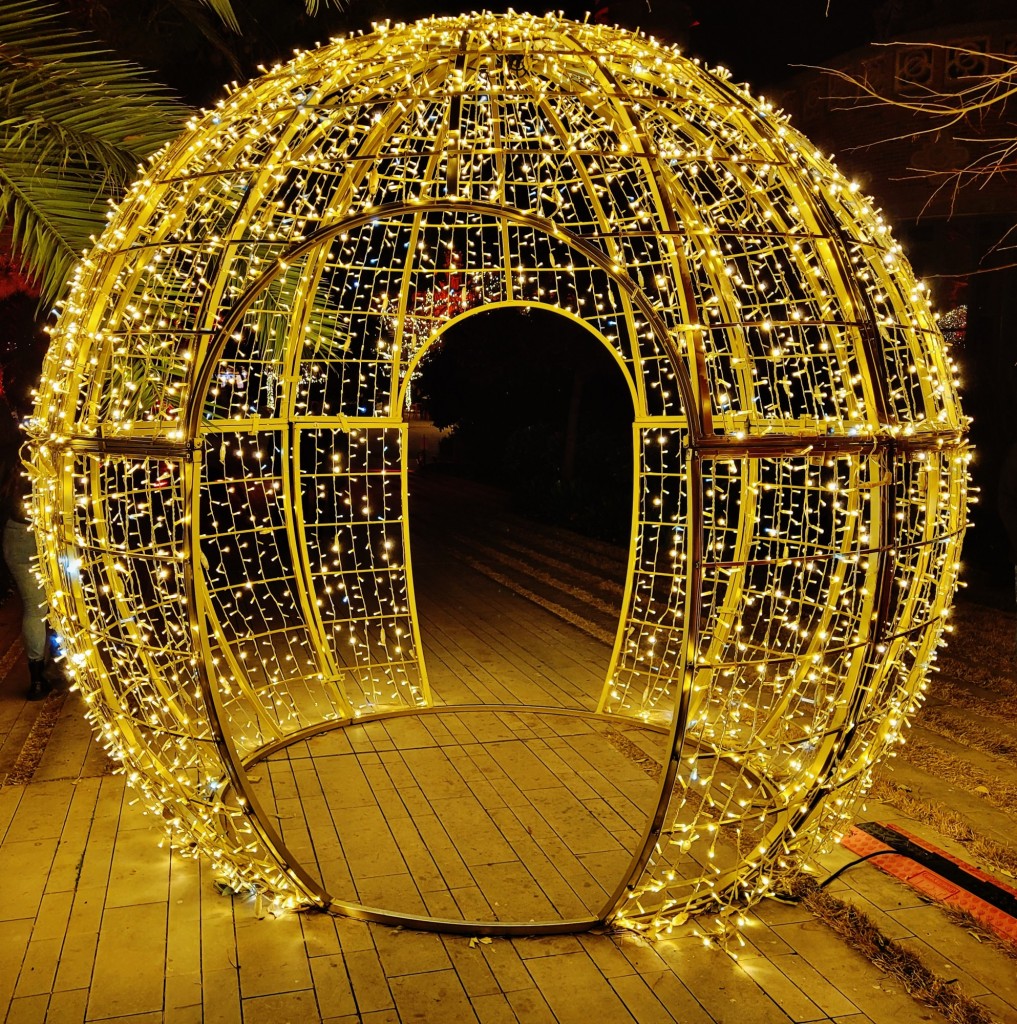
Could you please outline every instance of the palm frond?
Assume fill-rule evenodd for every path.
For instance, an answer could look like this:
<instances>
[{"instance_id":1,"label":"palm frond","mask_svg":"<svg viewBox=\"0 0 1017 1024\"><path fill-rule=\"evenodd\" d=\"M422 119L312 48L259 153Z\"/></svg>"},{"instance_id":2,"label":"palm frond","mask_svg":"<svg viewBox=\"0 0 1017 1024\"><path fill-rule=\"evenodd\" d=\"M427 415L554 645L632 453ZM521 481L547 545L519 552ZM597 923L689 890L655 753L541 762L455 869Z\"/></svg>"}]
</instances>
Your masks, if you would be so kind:
<instances>
[{"instance_id":1,"label":"palm frond","mask_svg":"<svg viewBox=\"0 0 1017 1024\"><path fill-rule=\"evenodd\" d=\"M232 5L231 0L201 0L215 12L223 22L236 32L240 32L240 28ZM313 16L317 14L320 6L319 0L305 0L305 7L308 14ZM337 9L342 10L347 6L347 0L330 0Z\"/></svg>"},{"instance_id":2,"label":"palm frond","mask_svg":"<svg viewBox=\"0 0 1017 1024\"><path fill-rule=\"evenodd\" d=\"M16 251L39 282L45 301L56 298L73 262L103 226L109 198L116 198L136 174L138 164L178 134L191 111L134 64L113 58L86 35L64 27L56 10L33 0L0 0L0 225L10 222Z\"/></svg>"},{"instance_id":3,"label":"palm frond","mask_svg":"<svg viewBox=\"0 0 1017 1024\"><path fill-rule=\"evenodd\" d=\"M214 8L207 0L169 0L169 4L183 18L200 33L208 45L218 52L231 67L235 77L239 79L244 76L242 65L235 47L223 32L215 17L216 14L232 31L237 33L241 31L234 17L226 17L223 12ZM232 16L232 9L229 5L229 0L216 0L219 6L226 5Z\"/></svg>"},{"instance_id":4,"label":"palm frond","mask_svg":"<svg viewBox=\"0 0 1017 1024\"><path fill-rule=\"evenodd\" d=\"M235 13L232 6L231 0L202 0L202 2L212 10L220 19L226 25L235 32L240 33L240 27Z\"/></svg>"}]
</instances>

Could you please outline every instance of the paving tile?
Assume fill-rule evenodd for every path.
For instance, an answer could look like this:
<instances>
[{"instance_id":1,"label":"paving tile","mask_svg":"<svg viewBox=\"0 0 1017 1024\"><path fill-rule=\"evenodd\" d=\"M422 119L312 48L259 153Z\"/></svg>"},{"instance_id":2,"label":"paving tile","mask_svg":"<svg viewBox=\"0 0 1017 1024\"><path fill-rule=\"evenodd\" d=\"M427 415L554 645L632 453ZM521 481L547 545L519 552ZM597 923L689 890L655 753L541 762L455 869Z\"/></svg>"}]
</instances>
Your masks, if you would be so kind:
<instances>
[{"instance_id":1,"label":"paving tile","mask_svg":"<svg viewBox=\"0 0 1017 1024\"><path fill-rule=\"evenodd\" d=\"M516 854L486 810L472 795L465 797L431 798L430 802L432 810L465 864L472 868L497 862L516 861Z\"/></svg>"},{"instance_id":2,"label":"paving tile","mask_svg":"<svg viewBox=\"0 0 1017 1024\"><path fill-rule=\"evenodd\" d=\"M311 988L311 977L299 920L296 914L284 914L277 918L267 917L261 919L246 917L236 920L235 929L242 995L245 1000L258 996L299 991Z\"/></svg>"},{"instance_id":3,"label":"paving tile","mask_svg":"<svg viewBox=\"0 0 1017 1024\"><path fill-rule=\"evenodd\" d=\"M553 957L535 957L527 960L527 967L537 987L561 1024L587 1024L592 1020L609 1020L617 1024L626 1024L633 1019L614 990L585 952L561 954Z\"/></svg>"},{"instance_id":4,"label":"paving tile","mask_svg":"<svg viewBox=\"0 0 1017 1024\"><path fill-rule=\"evenodd\" d=\"M164 988L163 975L166 952L166 931L167 909L164 903L127 907L104 909L95 959L88 1006L88 1020L153 1012L162 1013Z\"/></svg>"},{"instance_id":5,"label":"paving tile","mask_svg":"<svg viewBox=\"0 0 1017 1024\"><path fill-rule=\"evenodd\" d=\"M497 919L497 915L488 903L483 893L477 885L470 885L456 888L450 891L459 911L458 915L453 916L472 921L489 921Z\"/></svg>"},{"instance_id":6,"label":"paving tile","mask_svg":"<svg viewBox=\"0 0 1017 1024\"><path fill-rule=\"evenodd\" d=\"M801 972L795 972L798 976L793 978L782 969L796 959L793 954L777 957L774 961L761 957L745 960L739 958L739 967L783 1012L791 1021L802 1022L819 1020L834 1012L812 1000L806 987L801 984L802 979ZM827 987L817 984L812 987L820 988L827 1006L833 1001L833 994ZM856 1008L849 1003L846 1009L851 1014ZM840 1008L844 1013L843 1004L848 1001L841 999Z\"/></svg>"},{"instance_id":7,"label":"paving tile","mask_svg":"<svg viewBox=\"0 0 1017 1024\"><path fill-rule=\"evenodd\" d=\"M815 916L802 903L790 903L774 899L765 899L753 908L753 914L762 922L769 927L787 924L796 924L815 921Z\"/></svg>"},{"instance_id":8,"label":"paving tile","mask_svg":"<svg viewBox=\"0 0 1017 1024\"><path fill-rule=\"evenodd\" d=\"M318 1009L313 990L308 989L278 994L243 999L243 1024L311 1024L320 1020Z\"/></svg>"},{"instance_id":9,"label":"paving tile","mask_svg":"<svg viewBox=\"0 0 1017 1024\"><path fill-rule=\"evenodd\" d=\"M629 932L624 932L615 936L611 940L624 956L633 966L638 973L655 973L668 968L668 963L661 952L658 944L648 942L635 933Z\"/></svg>"},{"instance_id":10,"label":"paving tile","mask_svg":"<svg viewBox=\"0 0 1017 1024\"><path fill-rule=\"evenodd\" d=\"M761 964L756 959L741 961L742 968L751 976L759 979L764 988L768 987L764 980L772 976L771 968L776 969L793 986L826 1014L832 1016L849 1016L857 1010L853 1002L844 995L836 983L837 971L822 972L793 951L787 954L781 954ZM783 988L787 986L778 980L777 984Z\"/></svg>"},{"instance_id":11,"label":"paving tile","mask_svg":"<svg viewBox=\"0 0 1017 1024\"><path fill-rule=\"evenodd\" d=\"M389 979L395 1004L402 1024L433 1024L440 1020L455 1021L459 1024L476 1024L477 1018L455 970L449 969L419 974L405 975Z\"/></svg>"},{"instance_id":12,"label":"paving tile","mask_svg":"<svg viewBox=\"0 0 1017 1024\"><path fill-rule=\"evenodd\" d=\"M358 951L374 951L374 943L373 932L383 926L370 924L347 917L335 917L335 924L342 952L346 955Z\"/></svg>"},{"instance_id":13,"label":"paving tile","mask_svg":"<svg viewBox=\"0 0 1017 1024\"><path fill-rule=\"evenodd\" d=\"M87 1008L88 991L85 987L80 989L53 992L49 1000L47 1019L47 1024L83 1024Z\"/></svg>"},{"instance_id":14,"label":"paving tile","mask_svg":"<svg viewBox=\"0 0 1017 1024\"><path fill-rule=\"evenodd\" d=\"M500 920L524 922L561 920L561 915L526 866L516 861L505 863L473 865L472 871L479 889Z\"/></svg>"},{"instance_id":15,"label":"paving tile","mask_svg":"<svg viewBox=\"0 0 1017 1024\"><path fill-rule=\"evenodd\" d=\"M382 1010L365 1013L359 1018L359 1024L401 1024L400 1018L397 1012L393 1009Z\"/></svg>"},{"instance_id":16,"label":"paving tile","mask_svg":"<svg viewBox=\"0 0 1017 1024\"><path fill-rule=\"evenodd\" d=\"M471 884L472 877L461 856L436 815L432 813L414 817L414 823L430 856L433 860L446 886L451 889Z\"/></svg>"},{"instance_id":17,"label":"paving tile","mask_svg":"<svg viewBox=\"0 0 1017 1024\"><path fill-rule=\"evenodd\" d=\"M201 968L201 926L200 871L197 862L174 856L170 861L170 870L167 903L168 914L166 964L165 970L168 983L174 976L200 974ZM181 1007L187 1003L178 1003Z\"/></svg>"},{"instance_id":18,"label":"paving tile","mask_svg":"<svg viewBox=\"0 0 1017 1024\"><path fill-rule=\"evenodd\" d=\"M384 814L375 804L374 806L358 808L356 814L343 817L339 826L339 834L344 853L355 879L392 875L406 872L405 863L389 828Z\"/></svg>"},{"instance_id":19,"label":"paving tile","mask_svg":"<svg viewBox=\"0 0 1017 1024\"><path fill-rule=\"evenodd\" d=\"M447 954L465 990L472 1000L480 996L492 995L500 992L501 988L487 960L484 950L502 940L492 938L489 942L475 941L467 937L447 935L441 937Z\"/></svg>"},{"instance_id":20,"label":"paving tile","mask_svg":"<svg viewBox=\"0 0 1017 1024\"><path fill-rule=\"evenodd\" d=\"M516 1015L517 1020L522 1024L558 1024L557 1019L544 997L536 988L527 988L520 990L515 990L506 993L506 998ZM605 1022L610 1018L602 1017L593 1017L595 1021L604 1020Z\"/></svg>"},{"instance_id":21,"label":"paving tile","mask_svg":"<svg viewBox=\"0 0 1017 1024\"><path fill-rule=\"evenodd\" d=\"M0 789L0 878L18 877L18 890L0 908L0 1014L0 1020L84 1024L85 1019L121 1024L300 1024L322 1020L338 1024L459 1024L459 1020L484 1024L785 1024L818 1020L843 1024L915 1024L936 1019L802 909L766 903L749 916L739 961L680 934L668 943L645 943L627 934L501 939L471 946L465 937L397 930L317 913L256 919L251 902L214 895L209 866L169 856L150 818L126 801L123 777L55 778L96 761L95 749L75 718L61 718L33 784ZM630 822L641 821L640 801L655 785L588 721L537 714L470 713L373 723L326 734L274 758L264 769L267 799L295 852L355 898L347 857L355 864L361 899L382 905L394 899L446 917L529 917L597 903L629 861ZM874 868L858 867L834 882L838 890L989 1008L1001 1022L1017 1019L1017 971ZM576 657L561 649L547 665L515 636L502 660L491 657L492 630L516 631L521 620L507 619L471 641L479 651L476 674L454 691L540 698L578 707L600 684L576 670ZM439 656L460 665L464 656L446 636ZM627 727L623 734L650 747L659 740ZM480 598L464 591L463 606L472 612ZM132 935L126 916L141 922L142 933ZM848 862L842 850L831 864Z\"/></svg>"},{"instance_id":22,"label":"paving tile","mask_svg":"<svg viewBox=\"0 0 1017 1024\"><path fill-rule=\"evenodd\" d=\"M786 941L757 914L753 911L742 914L743 922L742 933L746 940L757 953L766 956L779 956L793 951Z\"/></svg>"},{"instance_id":23,"label":"paving tile","mask_svg":"<svg viewBox=\"0 0 1017 1024\"><path fill-rule=\"evenodd\" d=\"M202 976L200 970L190 972L178 972L166 975L165 982L164 1004L167 1014L171 1011L181 1011L197 1005L201 1006L203 989Z\"/></svg>"},{"instance_id":24,"label":"paving tile","mask_svg":"<svg viewBox=\"0 0 1017 1024\"><path fill-rule=\"evenodd\" d=\"M64 942L61 953L54 991L63 991L87 989L91 983L99 936L105 892L104 886L80 887L74 894Z\"/></svg>"},{"instance_id":25,"label":"paving tile","mask_svg":"<svg viewBox=\"0 0 1017 1024\"><path fill-rule=\"evenodd\" d=\"M203 1006L199 1003L194 1005L178 1007L168 1007L163 1017L163 1024L205 1024Z\"/></svg>"},{"instance_id":26,"label":"paving tile","mask_svg":"<svg viewBox=\"0 0 1017 1024\"><path fill-rule=\"evenodd\" d=\"M316 776L321 782L323 795L327 803L341 814L353 808L376 807L377 799L374 789L357 757L351 754L337 756L330 756L325 760L324 769L319 771L309 765L307 769L298 769L294 772L299 782L302 773Z\"/></svg>"},{"instance_id":27,"label":"paving tile","mask_svg":"<svg viewBox=\"0 0 1017 1024\"><path fill-rule=\"evenodd\" d=\"M489 944L479 944L475 948L481 952L501 991L507 993L533 988L533 981L516 947L517 940L496 938Z\"/></svg>"},{"instance_id":28,"label":"paving tile","mask_svg":"<svg viewBox=\"0 0 1017 1024\"><path fill-rule=\"evenodd\" d=\"M394 749L394 743L389 731L386 727L387 723L379 721L372 722L368 721L359 726L369 738L374 750L380 752Z\"/></svg>"},{"instance_id":29,"label":"paving tile","mask_svg":"<svg viewBox=\"0 0 1017 1024\"><path fill-rule=\"evenodd\" d=\"M938 976L952 981L967 995L972 997L990 992L988 973L984 969L980 971L980 977L975 977L955 962L942 954L939 950L920 938L912 936L898 939L900 946L916 954L926 966ZM996 972L991 972L993 987L999 989L999 978ZM1017 975L1017 963L1012 968Z\"/></svg>"},{"instance_id":30,"label":"paving tile","mask_svg":"<svg viewBox=\"0 0 1017 1024\"><path fill-rule=\"evenodd\" d=\"M974 1001L985 1007L996 1019L1001 1024L1010 1024L1017 1021L1017 1007L994 994L985 994L974 997Z\"/></svg>"},{"instance_id":31,"label":"paving tile","mask_svg":"<svg viewBox=\"0 0 1017 1024\"><path fill-rule=\"evenodd\" d=\"M598 820L574 794L564 787L558 787L536 790L528 794L532 803L547 824L563 842L568 849L578 855L613 851L618 848L618 841L603 828Z\"/></svg>"},{"instance_id":32,"label":"paving tile","mask_svg":"<svg viewBox=\"0 0 1017 1024\"><path fill-rule=\"evenodd\" d=\"M551 901L557 912L550 919L593 917L593 909L589 904L602 902L602 891L580 860L567 851L556 837L549 842L541 842L538 836L518 817L516 808L503 808L492 812L501 830L541 892ZM593 890L598 898L584 901L578 893ZM544 913L542 919L547 920L550 916Z\"/></svg>"},{"instance_id":33,"label":"paving tile","mask_svg":"<svg viewBox=\"0 0 1017 1024\"><path fill-rule=\"evenodd\" d=\"M582 952L582 947L578 936L563 934L534 937L521 937L512 940L513 947L521 958L525 960L533 958L554 956L571 953Z\"/></svg>"},{"instance_id":34,"label":"paving tile","mask_svg":"<svg viewBox=\"0 0 1017 1024\"><path fill-rule=\"evenodd\" d=\"M444 890L446 886L445 880L429 850L426 843L419 833L414 820L407 816L403 818L388 818L388 824L409 873L417 890L422 893Z\"/></svg>"},{"instance_id":35,"label":"paving tile","mask_svg":"<svg viewBox=\"0 0 1017 1024\"><path fill-rule=\"evenodd\" d=\"M641 989L634 985L636 981L642 981L669 1015L683 1024L712 1024L713 1020L693 994L672 971L664 971L639 977L625 976L611 979L610 982L634 1015L639 1011L649 1015L649 1020L653 1020L656 1012L653 1002L647 1003ZM635 991L630 994L628 986L635 986Z\"/></svg>"},{"instance_id":36,"label":"paving tile","mask_svg":"<svg viewBox=\"0 0 1017 1024\"><path fill-rule=\"evenodd\" d=\"M9 827L16 813L20 802L23 798L27 787L23 785L0 785L0 842L5 841Z\"/></svg>"},{"instance_id":37,"label":"paving tile","mask_svg":"<svg viewBox=\"0 0 1017 1024\"><path fill-rule=\"evenodd\" d=\"M470 1002L473 1010L481 1024L516 1024L518 1019L511 1005L506 996L500 993L471 996Z\"/></svg>"},{"instance_id":38,"label":"paving tile","mask_svg":"<svg viewBox=\"0 0 1017 1024\"><path fill-rule=\"evenodd\" d=\"M337 926L337 918L331 914L314 911L302 912L299 917L308 958L329 955L339 955L341 951Z\"/></svg>"},{"instance_id":39,"label":"paving tile","mask_svg":"<svg viewBox=\"0 0 1017 1024\"><path fill-rule=\"evenodd\" d=\"M0 848L0 878L17 881L16 886L6 885L3 899L0 903L0 920L14 920L35 917L39 910L45 890L48 872L59 843L58 836L5 842Z\"/></svg>"},{"instance_id":40,"label":"paving tile","mask_svg":"<svg viewBox=\"0 0 1017 1024\"><path fill-rule=\"evenodd\" d=\"M49 997L48 993L17 997L11 1002L4 1024L46 1024L48 1011Z\"/></svg>"},{"instance_id":41,"label":"paving tile","mask_svg":"<svg viewBox=\"0 0 1017 1024\"><path fill-rule=\"evenodd\" d=\"M610 985L630 1015L640 1024L688 1024L688 1017L676 1017L671 1011L671 1006L666 1007L652 986L653 976L641 977L632 975L610 978Z\"/></svg>"},{"instance_id":42,"label":"paving tile","mask_svg":"<svg viewBox=\"0 0 1017 1024\"><path fill-rule=\"evenodd\" d=\"M1017 1007L1017 972L1013 960L989 944L980 942L964 927L950 927L942 910L938 906L926 905L894 912L893 916L912 931L915 936L932 948L941 959L957 966L957 970L968 973L975 984L995 994L1012 1006ZM944 968L951 978L955 976L953 968Z\"/></svg>"},{"instance_id":43,"label":"paving tile","mask_svg":"<svg viewBox=\"0 0 1017 1024\"><path fill-rule=\"evenodd\" d=\"M463 915L451 892L447 891L422 892L422 897L429 916L435 919L462 921Z\"/></svg>"},{"instance_id":44,"label":"paving tile","mask_svg":"<svg viewBox=\"0 0 1017 1024\"><path fill-rule=\"evenodd\" d=\"M164 1014L161 1012L155 1012L123 1015L115 1018L115 1024L164 1024ZM85 1018L90 1022L95 1018Z\"/></svg>"},{"instance_id":45,"label":"paving tile","mask_svg":"<svg viewBox=\"0 0 1017 1024\"><path fill-rule=\"evenodd\" d=\"M376 876L368 878L361 877L357 884L358 900L361 905L385 911L422 916L427 914L426 903L423 895L417 888L411 875L404 870L394 876Z\"/></svg>"},{"instance_id":46,"label":"paving tile","mask_svg":"<svg viewBox=\"0 0 1017 1024\"><path fill-rule=\"evenodd\" d=\"M894 912L906 908L927 906L927 899L914 888L883 872L871 864L862 864L851 874L843 876L829 890L840 899L849 899L872 916L878 927L889 934L894 928L892 921Z\"/></svg>"},{"instance_id":47,"label":"paving tile","mask_svg":"<svg viewBox=\"0 0 1017 1024\"><path fill-rule=\"evenodd\" d=\"M395 742L401 750L412 749L422 747L434 747L438 745L434 732L427 725L424 718L416 718L409 717L382 724L389 736L390 741Z\"/></svg>"},{"instance_id":48,"label":"paving tile","mask_svg":"<svg viewBox=\"0 0 1017 1024\"><path fill-rule=\"evenodd\" d=\"M138 828L118 828L114 846L107 886L106 907L121 907L164 901L168 898L170 866L170 857L167 851L159 848L160 836L146 824Z\"/></svg>"},{"instance_id":49,"label":"paving tile","mask_svg":"<svg viewBox=\"0 0 1017 1024\"><path fill-rule=\"evenodd\" d=\"M209 1024L241 1024L242 1018L239 971L235 969L207 971L202 972L203 989L202 1002L205 1021Z\"/></svg>"},{"instance_id":50,"label":"paving tile","mask_svg":"<svg viewBox=\"0 0 1017 1024\"><path fill-rule=\"evenodd\" d=\"M686 939L670 940L657 944L660 954L712 1020L720 1024L776 1024L788 1019L777 1005L730 956L716 948L704 946L701 939L691 937Z\"/></svg>"},{"instance_id":51,"label":"paving tile","mask_svg":"<svg viewBox=\"0 0 1017 1024\"><path fill-rule=\"evenodd\" d=\"M202 866L202 885L200 889L201 968L204 974L230 969L236 971L239 963L232 897L217 895L211 887L211 869Z\"/></svg>"},{"instance_id":52,"label":"paving tile","mask_svg":"<svg viewBox=\"0 0 1017 1024\"><path fill-rule=\"evenodd\" d=\"M362 1013L394 1008L392 995L377 953L372 949L355 951L343 954L345 960L358 1010Z\"/></svg>"},{"instance_id":53,"label":"paving tile","mask_svg":"<svg viewBox=\"0 0 1017 1024\"><path fill-rule=\"evenodd\" d=\"M313 985L321 1015L326 1018L355 1014L357 1009L351 982L342 955L337 954L310 958Z\"/></svg>"},{"instance_id":54,"label":"paving tile","mask_svg":"<svg viewBox=\"0 0 1017 1024\"><path fill-rule=\"evenodd\" d=\"M913 1000L901 986L882 973L873 965L817 920L806 924L781 926L780 933L797 953L821 974L836 979L836 986L843 998L853 1004L856 1010L869 1015L878 1021L891 1021L895 1024L922 1024L929 1020L929 1011Z\"/></svg>"},{"instance_id":55,"label":"paving tile","mask_svg":"<svg viewBox=\"0 0 1017 1024\"><path fill-rule=\"evenodd\" d=\"M558 788L562 782L535 752L533 744L516 740L489 744L485 748L491 757L512 780L513 784L522 790Z\"/></svg>"},{"instance_id":56,"label":"paving tile","mask_svg":"<svg viewBox=\"0 0 1017 1024\"><path fill-rule=\"evenodd\" d=\"M123 798L123 790L106 787L103 779L82 857L77 869L77 886L88 888L107 885L109 877L119 825L121 807Z\"/></svg>"},{"instance_id":57,"label":"paving tile","mask_svg":"<svg viewBox=\"0 0 1017 1024\"><path fill-rule=\"evenodd\" d=\"M33 940L64 938L67 929L67 925L73 901L73 895L69 892L51 892L43 895L35 920L32 935Z\"/></svg>"},{"instance_id":58,"label":"paving tile","mask_svg":"<svg viewBox=\"0 0 1017 1024\"><path fill-rule=\"evenodd\" d=\"M623 954L615 940L610 936L588 933L577 936L579 942L604 976L608 979L636 973L636 968L631 960Z\"/></svg>"},{"instance_id":59,"label":"paving tile","mask_svg":"<svg viewBox=\"0 0 1017 1024\"><path fill-rule=\"evenodd\" d=\"M69 780L35 784L27 786L4 838L4 844L38 840L58 840L63 829L65 819L75 788Z\"/></svg>"},{"instance_id":60,"label":"paving tile","mask_svg":"<svg viewBox=\"0 0 1017 1024\"><path fill-rule=\"evenodd\" d=\"M63 936L55 938L31 939L26 951L15 991L15 997L27 997L39 995L48 995L52 990L63 943Z\"/></svg>"},{"instance_id":61,"label":"paving tile","mask_svg":"<svg viewBox=\"0 0 1017 1024\"><path fill-rule=\"evenodd\" d=\"M47 892L70 892L79 884L84 852L89 841L92 823L100 793L102 779L94 778L78 780L76 785L46 885Z\"/></svg>"},{"instance_id":62,"label":"paving tile","mask_svg":"<svg viewBox=\"0 0 1017 1024\"><path fill-rule=\"evenodd\" d=\"M91 729L84 717L84 702L79 693L69 693L60 712L51 737L44 750L41 760L32 777L33 784L44 781L79 777L85 770L86 764L95 760L95 752L93 748L97 746Z\"/></svg>"},{"instance_id":63,"label":"paving tile","mask_svg":"<svg viewBox=\"0 0 1017 1024\"><path fill-rule=\"evenodd\" d=\"M440 934L430 932L415 931L383 926L373 929L373 936L383 971L389 979L403 975L430 972L436 972L452 967Z\"/></svg>"}]
</instances>

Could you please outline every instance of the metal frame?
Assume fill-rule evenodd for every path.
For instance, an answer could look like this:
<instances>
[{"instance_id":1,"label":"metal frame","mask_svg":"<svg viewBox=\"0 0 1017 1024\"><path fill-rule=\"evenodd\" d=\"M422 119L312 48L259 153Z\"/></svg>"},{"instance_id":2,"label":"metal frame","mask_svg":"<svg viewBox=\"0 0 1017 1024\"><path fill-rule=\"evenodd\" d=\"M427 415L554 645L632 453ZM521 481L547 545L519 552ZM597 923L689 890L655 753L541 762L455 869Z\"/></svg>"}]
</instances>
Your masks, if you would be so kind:
<instances>
[{"instance_id":1,"label":"metal frame","mask_svg":"<svg viewBox=\"0 0 1017 1024\"><path fill-rule=\"evenodd\" d=\"M899 740L920 696L954 587L966 515L966 432L952 367L921 288L872 204L765 102L644 36L547 16L477 14L381 28L299 56L225 98L148 168L78 271L47 362L34 424L31 460L42 573L91 717L155 810L238 886L372 920L480 934L577 931L608 920L658 933L682 915L756 901L844 826L882 751ZM667 733L669 754L641 844L607 904L589 919L532 923L426 919L337 901L296 859L248 780L250 766L309 735L391 715L434 713L417 623L411 565L402 407L416 366L443 331L483 311L531 304L581 322L613 355L634 399L633 531L623 608L596 713Z\"/></svg>"}]
</instances>

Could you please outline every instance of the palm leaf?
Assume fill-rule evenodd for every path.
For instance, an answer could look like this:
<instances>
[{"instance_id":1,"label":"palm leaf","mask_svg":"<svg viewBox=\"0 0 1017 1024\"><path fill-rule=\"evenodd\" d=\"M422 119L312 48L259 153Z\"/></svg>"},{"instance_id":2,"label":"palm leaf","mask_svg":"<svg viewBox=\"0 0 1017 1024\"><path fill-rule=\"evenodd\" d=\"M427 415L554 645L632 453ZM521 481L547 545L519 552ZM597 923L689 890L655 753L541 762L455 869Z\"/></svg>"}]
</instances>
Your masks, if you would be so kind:
<instances>
[{"instance_id":1,"label":"palm leaf","mask_svg":"<svg viewBox=\"0 0 1017 1024\"><path fill-rule=\"evenodd\" d=\"M10 223L15 249L38 282L45 301L56 299L73 262L104 225L108 199L117 197L136 174L138 164L178 134L191 111L132 63L112 58L87 36L64 27L54 9L31 0L0 0L0 226Z\"/></svg>"},{"instance_id":2,"label":"palm leaf","mask_svg":"<svg viewBox=\"0 0 1017 1024\"><path fill-rule=\"evenodd\" d=\"M239 33L240 29L231 0L202 0L222 21L235 31ZM320 5L319 0L305 0L305 7L308 14L313 15L317 14ZM347 0L332 0L334 6L341 10L345 8Z\"/></svg>"},{"instance_id":3,"label":"palm leaf","mask_svg":"<svg viewBox=\"0 0 1017 1024\"><path fill-rule=\"evenodd\" d=\"M240 27L235 13L232 6L231 0L202 0L225 24L235 32L240 33Z\"/></svg>"}]
</instances>

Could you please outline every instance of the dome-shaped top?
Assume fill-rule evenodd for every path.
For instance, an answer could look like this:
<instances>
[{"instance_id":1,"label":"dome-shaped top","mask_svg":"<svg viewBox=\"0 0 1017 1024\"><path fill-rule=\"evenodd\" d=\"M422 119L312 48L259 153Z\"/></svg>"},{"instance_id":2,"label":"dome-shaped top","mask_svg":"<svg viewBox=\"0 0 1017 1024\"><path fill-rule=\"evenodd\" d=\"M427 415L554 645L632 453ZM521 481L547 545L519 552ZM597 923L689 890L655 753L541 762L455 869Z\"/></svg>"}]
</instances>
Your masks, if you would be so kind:
<instances>
[{"instance_id":1,"label":"dome-shaped top","mask_svg":"<svg viewBox=\"0 0 1017 1024\"><path fill-rule=\"evenodd\" d=\"M329 235L330 227L361 216L390 218L354 284L359 298L348 311L365 317L394 312L393 261L405 261L407 242L392 225L412 223L415 208L435 209L413 235L428 254L405 266L419 276L447 273L453 250L461 273L485 275L476 301L534 297L577 313L616 340L620 358L631 361L622 333L635 330L652 390L640 402L649 414L687 416L693 435L893 435L961 429L951 371L944 361L922 286L916 284L878 210L766 102L651 39L615 29L523 15L476 14L391 26L302 54L232 93L156 161L133 190L88 263L106 278L105 250L118 255L115 284L97 297L87 265L69 309L82 329L124 338L152 353L161 370L144 391L128 390L90 417L112 429L156 417L166 431L169 409L185 410L189 375L185 364L250 289ZM597 317L581 290L542 289L532 272L510 273L527 247L540 267L575 252L611 271L637 321L618 328ZM484 228L512 213L501 239ZM354 245L334 251L336 259L359 260ZM336 325L308 323L312 340ZM106 371L118 376L115 350Z\"/></svg>"},{"instance_id":2,"label":"dome-shaped top","mask_svg":"<svg viewBox=\"0 0 1017 1024\"><path fill-rule=\"evenodd\" d=\"M448 325L494 307L541 307L581 324L611 352L633 398L636 459L629 575L601 695L562 696L563 705L670 736L658 799L622 879L599 879L609 903L581 909L591 923L615 914L642 919L761 895L809 844L842 826L879 753L897 738L920 693L953 589L965 517L965 429L951 368L925 297L877 210L767 103L651 38L548 16L473 14L380 28L300 55L230 94L149 165L79 268L48 359L34 426L35 508L51 601L92 714L158 812L228 873L268 889L348 910L363 898L327 873L335 857L308 858L314 835L295 835L249 770L310 736L365 718L432 705L410 574L404 410L415 366Z\"/></svg>"}]
</instances>

